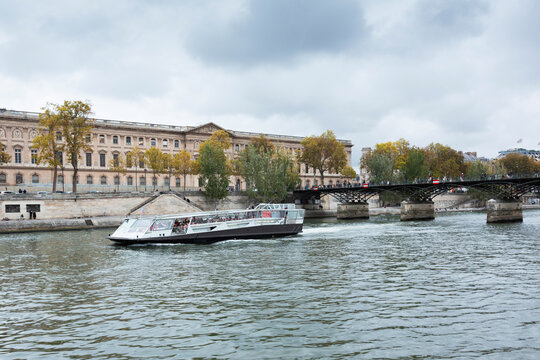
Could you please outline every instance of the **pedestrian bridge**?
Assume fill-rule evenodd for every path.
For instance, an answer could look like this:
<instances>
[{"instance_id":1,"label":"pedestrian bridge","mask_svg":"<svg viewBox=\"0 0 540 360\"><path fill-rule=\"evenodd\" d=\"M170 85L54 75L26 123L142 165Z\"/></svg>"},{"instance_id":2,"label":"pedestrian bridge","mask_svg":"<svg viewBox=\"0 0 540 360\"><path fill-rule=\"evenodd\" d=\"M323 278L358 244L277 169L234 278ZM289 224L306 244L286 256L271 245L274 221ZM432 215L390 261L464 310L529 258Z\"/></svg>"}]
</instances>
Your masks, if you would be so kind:
<instances>
[{"instance_id":1,"label":"pedestrian bridge","mask_svg":"<svg viewBox=\"0 0 540 360\"><path fill-rule=\"evenodd\" d=\"M369 213L367 201L374 196L387 192L398 195L403 200L401 204L401 220L411 220L434 219L434 209L433 198L453 190L463 189L476 190L492 200L488 201L487 222L522 221L522 205L521 196L533 192L540 192L540 179L536 177L528 177L526 178L509 178L490 180L485 179L464 181L440 181L436 179L426 183L391 184L384 185L356 184L345 187L316 187L306 190L295 190L293 195L296 202L302 204L313 203L325 196L331 196L339 201L338 210L338 219L369 218Z\"/></svg>"}]
</instances>

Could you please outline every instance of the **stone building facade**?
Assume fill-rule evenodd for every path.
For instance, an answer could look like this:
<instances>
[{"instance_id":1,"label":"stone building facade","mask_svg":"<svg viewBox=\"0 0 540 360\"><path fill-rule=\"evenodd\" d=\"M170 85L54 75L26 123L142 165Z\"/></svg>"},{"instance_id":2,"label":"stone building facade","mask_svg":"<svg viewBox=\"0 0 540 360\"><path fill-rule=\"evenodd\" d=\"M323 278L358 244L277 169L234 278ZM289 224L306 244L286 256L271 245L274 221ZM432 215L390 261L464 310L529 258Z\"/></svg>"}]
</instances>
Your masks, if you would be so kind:
<instances>
[{"instance_id":1,"label":"stone building facade","mask_svg":"<svg viewBox=\"0 0 540 360\"><path fill-rule=\"evenodd\" d=\"M224 129L212 122L199 126L181 126L96 119L90 144L93 150L81 154L80 166L78 176L78 191L113 191L117 188L121 191L148 191L152 190L154 181L159 189L167 189L180 190L184 187L183 176L168 178L167 174L160 174L153 180L151 169L128 168L126 175L118 175L109 170L109 162L114 156L127 153L137 145L144 151L153 146L173 155L183 150L190 152L193 159L197 159L199 145L210 137L212 133L218 130L225 130L231 138L231 146L227 151L228 157L232 158L249 144L252 139L258 137L260 133L244 132ZM37 134L39 113L34 113L0 109L0 141L5 149L11 156L11 161L0 166L0 189L16 190L29 187L34 191L43 190L50 191L52 187L53 171L46 165L37 165L33 156L37 150L32 148L32 142ZM270 134L264 134L276 147L290 151L293 156L302 148L301 143L302 137ZM63 160L65 165L58 170L58 190L71 191L72 169L68 164L64 153ZM320 178L314 176L314 170L302 163L301 170L302 188L320 184ZM186 189L198 190L198 175L188 175L186 179ZM241 177L230 176L230 187L238 190L246 187ZM344 181L339 174L325 174L325 184L337 184ZM344 143L349 166L350 165L352 145L349 140L339 140Z\"/></svg>"}]
</instances>

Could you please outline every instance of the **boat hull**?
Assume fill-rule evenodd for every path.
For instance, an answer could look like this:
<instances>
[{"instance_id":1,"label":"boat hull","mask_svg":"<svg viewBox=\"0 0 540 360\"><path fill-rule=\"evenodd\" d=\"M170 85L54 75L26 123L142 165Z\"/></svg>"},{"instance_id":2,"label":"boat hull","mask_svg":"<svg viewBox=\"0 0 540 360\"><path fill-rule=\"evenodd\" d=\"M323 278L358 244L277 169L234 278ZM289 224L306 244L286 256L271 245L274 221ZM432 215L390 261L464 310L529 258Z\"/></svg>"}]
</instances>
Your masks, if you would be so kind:
<instances>
[{"instance_id":1,"label":"boat hull","mask_svg":"<svg viewBox=\"0 0 540 360\"><path fill-rule=\"evenodd\" d=\"M253 239L279 237L298 234L302 231L303 224L282 224L278 225L263 225L217 231L212 231L197 233L166 236L147 238L139 238L135 239L129 238L124 238L109 236L108 238L116 244L121 245L163 243L202 244L208 244L231 239Z\"/></svg>"}]
</instances>

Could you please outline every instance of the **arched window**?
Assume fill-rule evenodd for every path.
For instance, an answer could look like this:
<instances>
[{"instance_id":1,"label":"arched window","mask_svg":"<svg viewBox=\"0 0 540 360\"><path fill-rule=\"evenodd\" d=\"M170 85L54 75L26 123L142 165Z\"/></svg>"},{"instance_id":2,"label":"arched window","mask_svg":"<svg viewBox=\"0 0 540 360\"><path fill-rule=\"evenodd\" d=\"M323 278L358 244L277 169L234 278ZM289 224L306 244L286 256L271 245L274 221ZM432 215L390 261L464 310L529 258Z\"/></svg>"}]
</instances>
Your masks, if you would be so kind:
<instances>
[{"instance_id":1,"label":"arched window","mask_svg":"<svg viewBox=\"0 0 540 360\"><path fill-rule=\"evenodd\" d=\"M151 138L151 147L155 147L156 145L156 139L155 138Z\"/></svg>"},{"instance_id":2,"label":"arched window","mask_svg":"<svg viewBox=\"0 0 540 360\"><path fill-rule=\"evenodd\" d=\"M166 177L164 179L164 186L169 186L169 179L170 178Z\"/></svg>"},{"instance_id":3,"label":"arched window","mask_svg":"<svg viewBox=\"0 0 540 360\"><path fill-rule=\"evenodd\" d=\"M22 184L23 182L23 175L21 173L17 173L16 176L16 184Z\"/></svg>"},{"instance_id":4,"label":"arched window","mask_svg":"<svg viewBox=\"0 0 540 360\"><path fill-rule=\"evenodd\" d=\"M63 175L59 175L57 178L57 183L60 184L64 184L64 179Z\"/></svg>"},{"instance_id":5,"label":"arched window","mask_svg":"<svg viewBox=\"0 0 540 360\"><path fill-rule=\"evenodd\" d=\"M132 176L128 176L127 179L127 184L128 186L132 186L133 184L133 178Z\"/></svg>"},{"instance_id":6,"label":"arched window","mask_svg":"<svg viewBox=\"0 0 540 360\"><path fill-rule=\"evenodd\" d=\"M119 176L115 176L114 179L114 183L115 185L119 185L120 183L120 181Z\"/></svg>"},{"instance_id":7,"label":"arched window","mask_svg":"<svg viewBox=\"0 0 540 360\"><path fill-rule=\"evenodd\" d=\"M179 148L179 140L174 140L174 146L175 148Z\"/></svg>"},{"instance_id":8,"label":"arched window","mask_svg":"<svg viewBox=\"0 0 540 360\"><path fill-rule=\"evenodd\" d=\"M176 180L176 187L180 187L181 186L181 182L179 177L177 177Z\"/></svg>"},{"instance_id":9,"label":"arched window","mask_svg":"<svg viewBox=\"0 0 540 360\"><path fill-rule=\"evenodd\" d=\"M35 184L39 183L39 175L37 174L33 174L32 177L32 183Z\"/></svg>"},{"instance_id":10,"label":"arched window","mask_svg":"<svg viewBox=\"0 0 540 360\"><path fill-rule=\"evenodd\" d=\"M168 141L167 139L163 139L162 141L162 145L164 148L168 147Z\"/></svg>"},{"instance_id":11,"label":"arched window","mask_svg":"<svg viewBox=\"0 0 540 360\"><path fill-rule=\"evenodd\" d=\"M143 186L147 185L146 184L146 178L143 176L141 176L139 180L139 184Z\"/></svg>"},{"instance_id":12,"label":"arched window","mask_svg":"<svg viewBox=\"0 0 540 360\"><path fill-rule=\"evenodd\" d=\"M118 135L117 137L116 135L112 137L113 143L114 144L118 144Z\"/></svg>"},{"instance_id":13,"label":"arched window","mask_svg":"<svg viewBox=\"0 0 540 360\"><path fill-rule=\"evenodd\" d=\"M0 183L6 183L6 174L2 173L0 173Z\"/></svg>"},{"instance_id":14,"label":"arched window","mask_svg":"<svg viewBox=\"0 0 540 360\"><path fill-rule=\"evenodd\" d=\"M88 175L87 178L87 184L91 185L92 183L93 185L93 179L91 175Z\"/></svg>"},{"instance_id":15,"label":"arched window","mask_svg":"<svg viewBox=\"0 0 540 360\"><path fill-rule=\"evenodd\" d=\"M107 180L106 176L101 176L101 183L102 185L106 185L107 184Z\"/></svg>"}]
</instances>

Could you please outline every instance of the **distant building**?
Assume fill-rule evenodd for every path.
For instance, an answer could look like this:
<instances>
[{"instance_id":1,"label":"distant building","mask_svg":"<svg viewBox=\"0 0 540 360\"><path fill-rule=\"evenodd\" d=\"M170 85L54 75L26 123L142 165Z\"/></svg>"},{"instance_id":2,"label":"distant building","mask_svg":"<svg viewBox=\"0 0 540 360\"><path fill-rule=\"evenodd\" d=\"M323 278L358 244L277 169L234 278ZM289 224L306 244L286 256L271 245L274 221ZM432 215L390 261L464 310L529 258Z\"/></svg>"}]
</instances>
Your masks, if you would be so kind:
<instances>
[{"instance_id":1,"label":"distant building","mask_svg":"<svg viewBox=\"0 0 540 360\"><path fill-rule=\"evenodd\" d=\"M501 158L509 154L513 154L515 153L525 155L535 160L536 161L540 161L540 150L529 150L522 148L512 148L514 149L502 150L504 151L499 151L499 155L498 158Z\"/></svg>"},{"instance_id":2,"label":"distant building","mask_svg":"<svg viewBox=\"0 0 540 360\"><path fill-rule=\"evenodd\" d=\"M128 174L120 176L109 170L109 161L121 154L125 155L137 145L143 150L154 146L166 153L175 154L183 150L189 151L193 159L197 159L199 145L210 137L212 133L218 130L225 130L231 138L231 146L227 151L227 157L233 158L250 143L252 139L259 137L260 133L239 131L224 129L212 122L198 126L179 126L111 120L94 119L95 123L92 136L89 140L92 150L81 154L78 182L78 187L81 192L90 191L110 191L118 185L121 191L134 191L137 183L139 189L155 187L168 190L169 184L173 190L180 190L184 187L183 176L173 176L170 180L167 174L160 174L152 179L152 172L143 167L126 169ZM0 166L0 187L30 187L41 190L50 190L52 183L52 171L48 166L36 164L35 157L37 150L32 148L32 141L37 134L39 114L34 112L28 112L0 109L0 141L11 156L11 162ZM278 148L288 152L294 157L302 150L302 137L296 136L269 134L262 134ZM71 190L72 169L67 163L65 153L62 157L63 166L59 169L57 182L60 189ZM301 187L309 187L320 183L320 176L315 176L315 170L302 163L300 167ZM191 190L198 189L198 175L187 175L185 187ZM325 184L338 184L344 180L341 174L325 174ZM245 189L245 182L238 176L231 176L230 181L231 187L238 189ZM338 140L344 144L347 157L347 164L350 165L352 145L350 140ZM60 134L59 142L63 141Z\"/></svg>"}]
</instances>

